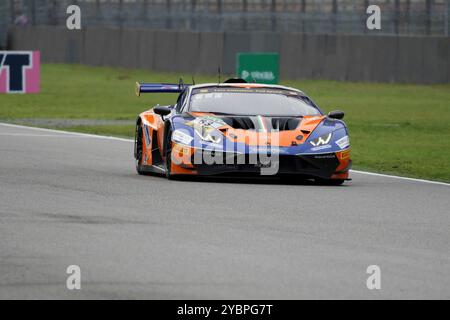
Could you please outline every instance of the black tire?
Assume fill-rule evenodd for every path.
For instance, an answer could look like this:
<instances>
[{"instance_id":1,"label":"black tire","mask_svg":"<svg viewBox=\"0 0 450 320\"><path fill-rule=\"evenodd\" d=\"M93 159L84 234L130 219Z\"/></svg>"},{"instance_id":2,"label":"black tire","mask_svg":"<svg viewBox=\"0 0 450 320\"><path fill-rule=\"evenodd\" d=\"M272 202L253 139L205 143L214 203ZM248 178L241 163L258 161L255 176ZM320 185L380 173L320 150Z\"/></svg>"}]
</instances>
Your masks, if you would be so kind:
<instances>
[{"instance_id":1,"label":"black tire","mask_svg":"<svg viewBox=\"0 0 450 320\"><path fill-rule=\"evenodd\" d=\"M341 185L346 181L343 179L326 179L316 178L315 180L316 184L320 185L331 186L337 186Z\"/></svg>"},{"instance_id":2,"label":"black tire","mask_svg":"<svg viewBox=\"0 0 450 320\"><path fill-rule=\"evenodd\" d=\"M171 129L168 129L166 133L164 151L165 160L164 158L165 170L165 174L167 179L172 180L174 179L174 177L171 173L171 154L172 148L171 137L172 133Z\"/></svg>"},{"instance_id":3,"label":"black tire","mask_svg":"<svg viewBox=\"0 0 450 320\"><path fill-rule=\"evenodd\" d=\"M145 174L143 168L142 161L143 163L143 128L141 123L140 123L136 126L135 137L135 156L136 170L138 174L143 175Z\"/></svg>"}]
</instances>

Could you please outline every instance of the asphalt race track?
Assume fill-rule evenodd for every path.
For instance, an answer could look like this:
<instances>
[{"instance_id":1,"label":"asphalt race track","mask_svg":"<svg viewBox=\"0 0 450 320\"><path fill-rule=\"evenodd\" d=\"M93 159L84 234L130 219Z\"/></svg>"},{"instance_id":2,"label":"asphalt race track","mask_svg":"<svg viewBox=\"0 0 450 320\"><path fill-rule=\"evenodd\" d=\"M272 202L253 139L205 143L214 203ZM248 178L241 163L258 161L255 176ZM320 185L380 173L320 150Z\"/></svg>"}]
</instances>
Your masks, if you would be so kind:
<instances>
[{"instance_id":1,"label":"asphalt race track","mask_svg":"<svg viewBox=\"0 0 450 320\"><path fill-rule=\"evenodd\" d=\"M450 298L450 185L429 183L353 172L352 181L341 187L316 186L309 183L284 184L276 180L217 180L171 181L155 176L140 176L135 173L132 155L133 144L129 141L55 132L0 124L0 299L62 298L67 299L93 298L182 299L224 299L381 298ZM67 290L66 285L66 267L77 264L81 269L81 290ZM381 290L368 290L366 267L377 264L381 269Z\"/></svg>"}]
</instances>

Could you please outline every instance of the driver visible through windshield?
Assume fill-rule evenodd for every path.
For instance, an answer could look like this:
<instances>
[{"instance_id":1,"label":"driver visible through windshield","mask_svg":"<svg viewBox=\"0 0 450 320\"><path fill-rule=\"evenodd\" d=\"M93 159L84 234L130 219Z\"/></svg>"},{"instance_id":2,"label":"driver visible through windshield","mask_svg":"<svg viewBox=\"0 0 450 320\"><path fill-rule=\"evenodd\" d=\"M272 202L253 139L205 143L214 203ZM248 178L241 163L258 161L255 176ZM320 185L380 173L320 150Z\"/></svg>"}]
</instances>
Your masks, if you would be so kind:
<instances>
[{"instance_id":1,"label":"driver visible through windshield","mask_svg":"<svg viewBox=\"0 0 450 320\"><path fill-rule=\"evenodd\" d=\"M307 97L303 96L298 92L280 89L260 88L250 88L214 87L210 88L195 89L192 93L189 111L196 112L208 112L220 114L243 115L280 116L294 116L321 115L320 111L314 105Z\"/></svg>"}]
</instances>

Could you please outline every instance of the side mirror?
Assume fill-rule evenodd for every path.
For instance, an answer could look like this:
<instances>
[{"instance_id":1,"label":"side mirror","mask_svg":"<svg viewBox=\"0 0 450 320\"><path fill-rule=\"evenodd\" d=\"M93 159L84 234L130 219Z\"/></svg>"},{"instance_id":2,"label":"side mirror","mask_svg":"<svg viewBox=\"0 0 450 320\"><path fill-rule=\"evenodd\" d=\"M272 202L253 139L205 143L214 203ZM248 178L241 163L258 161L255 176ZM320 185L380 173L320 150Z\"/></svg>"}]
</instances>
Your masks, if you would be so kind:
<instances>
[{"instance_id":1,"label":"side mirror","mask_svg":"<svg viewBox=\"0 0 450 320\"><path fill-rule=\"evenodd\" d=\"M153 108L154 113L163 116L165 116L171 113L172 110L170 108L163 106L157 106Z\"/></svg>"},{"instance_id":2,"label":"side mirror","mask_svg":"<svg viewBox=\"0 0 450 320\"><path fill-rule=\"evenodd\" d=\"M332 111L328 113L328 117L334 119L343 119L345 114L344 113L343 111L335 110L337 111Z\"/></svg>"}]
</instances>

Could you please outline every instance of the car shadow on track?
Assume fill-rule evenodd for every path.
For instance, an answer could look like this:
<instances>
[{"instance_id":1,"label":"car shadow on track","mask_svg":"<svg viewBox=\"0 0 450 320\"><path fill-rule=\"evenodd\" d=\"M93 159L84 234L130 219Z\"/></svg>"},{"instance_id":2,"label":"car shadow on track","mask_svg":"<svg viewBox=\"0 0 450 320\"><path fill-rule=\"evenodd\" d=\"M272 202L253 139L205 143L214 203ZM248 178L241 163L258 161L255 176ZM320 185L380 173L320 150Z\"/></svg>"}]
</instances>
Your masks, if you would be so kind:
<instances>
[{"instance_id":1,"label":"car shadow on track","mask_svg":"<svg viewBox=\"0 0 450 320\"><path fill-rule=\"evenodd\" d=\"M258 184L273 185L285 185L308 186L313 186L338 187L344 187L349 185L344 184L340 186L335 186L323 183L316 182L312 179L298 178L285 177L269 176L253 176L249 177L235 176L180 176L175 178L175 182L192 182L215 183L244 184L252 184L254 185Z\"/></svg>"},{"instance_id":2,"label":"car shadow on track","mask_svg":"<svg viewBox=\"0 0 450 320\"><path fill-rule=\"evenodd\" d=\"M281 185L327 187L349 187L348 181L341 185L337 186L319 182L314 181L316 180L302 177L295 177L263 176L258 176L252 175L248 176L228 175L207 176L185 175L181 175L173 176L172 180L167 180L164 174L152 173L146 173L143 175L133 175L133 178L141 179L146 177L150 178L159 179L162 181L166 181L170 183L183 183L198 182L205 183L238 184L261 185Z\"/></svg>"}]
</instances>

